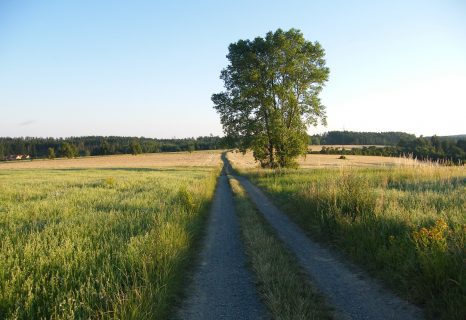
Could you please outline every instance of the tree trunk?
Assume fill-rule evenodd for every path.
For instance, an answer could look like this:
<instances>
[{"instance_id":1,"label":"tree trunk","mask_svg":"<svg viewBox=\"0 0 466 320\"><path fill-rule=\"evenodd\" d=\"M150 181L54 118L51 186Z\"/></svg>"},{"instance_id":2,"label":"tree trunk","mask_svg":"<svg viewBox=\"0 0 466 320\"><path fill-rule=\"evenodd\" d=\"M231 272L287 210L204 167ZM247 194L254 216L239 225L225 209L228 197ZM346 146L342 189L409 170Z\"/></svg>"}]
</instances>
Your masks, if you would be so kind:
<instances>
[{"instance_id":1,"label":"tree trunk","mask_svg":"<svg viewBox=\"0 0 466 320\"><path fill-rule=\"evenodd\" d=\"M270 136L269 139L269 143L268 147L269 157L269 166L272 168L276 167L275 166L275 162L274 155L273 151L274 151L273 145L270 140Z\"/></svg>"}]
</instances>

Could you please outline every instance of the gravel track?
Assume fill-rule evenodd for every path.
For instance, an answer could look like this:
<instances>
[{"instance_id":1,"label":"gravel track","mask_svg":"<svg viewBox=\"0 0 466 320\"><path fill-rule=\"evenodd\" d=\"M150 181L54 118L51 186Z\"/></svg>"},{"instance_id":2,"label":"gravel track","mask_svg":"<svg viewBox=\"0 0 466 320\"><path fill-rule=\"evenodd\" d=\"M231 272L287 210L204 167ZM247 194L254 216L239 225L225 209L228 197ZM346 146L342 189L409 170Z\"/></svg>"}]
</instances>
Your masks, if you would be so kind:
<instances>
[{"instance_id":1,"label":"gravel track","mask_svg":"<svg viewBox=\"0 0 466 320\"><path fill-rule=\"evenodd\" d=\"M259 210L276 231L279 237L297 257L300 264L310 277L315 285L326 297L330 305L336 309L335 317L339 319L423 319L421 310L389 292L373 280L369 278L358 268L338 258L328 250L308 238L301 229L276 207L272 203L259 189L243 177L237 177L247 192L250 198Z\"/></svg>"},{"instance_id":2,"label":"gravel track","mask_svg":"<svg viewBox=\"0 0 466 320\"><path fill-rule=\"evenodd\" d=\"M253 281L253 277L246 265L246 258L240 236L239 226L235 212L232 194L225 172L225 167L219 179L209 219L207 233L200 256L200 263L193 277L192 282L187 291L188 295L177 313L176 318L181 319L200 319L204 320L215 319L265 319L267 314L261 302Z\"/></svg>"}]
</instances>

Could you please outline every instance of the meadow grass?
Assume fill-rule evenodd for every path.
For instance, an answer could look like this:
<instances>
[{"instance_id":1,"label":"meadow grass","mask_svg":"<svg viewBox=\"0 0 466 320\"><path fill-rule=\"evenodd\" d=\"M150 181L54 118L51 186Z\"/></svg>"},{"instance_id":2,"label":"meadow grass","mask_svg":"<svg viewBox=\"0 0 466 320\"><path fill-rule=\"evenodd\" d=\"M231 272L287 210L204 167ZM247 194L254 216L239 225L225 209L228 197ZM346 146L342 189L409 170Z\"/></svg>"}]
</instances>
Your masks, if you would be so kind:
<instances>
[{"instance_id":1,"label":"meadow grass","mask_svg":"<svg viewBox=\"0 0 466 320\"><path fill-rule=\"evenodd\" d=\"M464 167L421 166L416 167L373 168L307 169L277 171L250 169L239 169L270 195L273 200L313 237L325 241L343 251L354 261L363 266L397 292L411 301L425 307L429 318L463 319L466 311L466 171Z\"/></svg>"},{"instance_id":2,"label":"meadow grass","mask_svg":"<svg viewBox=\"0 0 466 320\"><path fill-rule=\"evenodd\" d=\"M0 170L0 319L52 319L75 318L163 319L168 316L172 305L179 293L198 239L202 233L208 206L212 198L219 170L215 167L205 168L124 169L24 170Z\"/></svg>"},{"instance_id":3,"label":"meadow grass","mask_svg":"<svg viewBox=\"0 0 466 320\"><path fill-rule=\"evenodd\" d=\"M257 280L258 290L273 319L287 320L294 319L332 319L331 314L322 297L312 288L311 284L300 268L296 259L285 247L273 232L271 227L260 214L248 198L239 181L230 176L229 181L233 191L235 206L238 216L243 240L251 267Z\"/></svg>"}]
</instances>

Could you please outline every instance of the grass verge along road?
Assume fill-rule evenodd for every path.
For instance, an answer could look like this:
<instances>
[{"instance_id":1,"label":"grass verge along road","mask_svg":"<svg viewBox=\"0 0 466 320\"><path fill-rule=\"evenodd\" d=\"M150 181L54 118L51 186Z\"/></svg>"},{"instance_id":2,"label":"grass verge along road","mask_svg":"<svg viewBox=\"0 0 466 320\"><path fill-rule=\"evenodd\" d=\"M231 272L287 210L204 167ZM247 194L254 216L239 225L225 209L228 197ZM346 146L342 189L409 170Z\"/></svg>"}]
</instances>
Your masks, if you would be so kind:
<instances>
[{"instance_id":1,"label":"grass verge along road","mask_svg":"<svg viewBox=\"0 0 466 320\"><path fill-rule=\"evenodd\" d=\"M342 251L355 262L383 281L388 286L409 300L424 307L431 318L462 319L466 313L466 269L464 265L466 254L466 178L464 167L447 167L424 166L418 167L320 169L308 170L304 169L275 171L265 170L240 170L269 195L271 199L314 239L322 240Z\"/></svg>"}]
</instances>

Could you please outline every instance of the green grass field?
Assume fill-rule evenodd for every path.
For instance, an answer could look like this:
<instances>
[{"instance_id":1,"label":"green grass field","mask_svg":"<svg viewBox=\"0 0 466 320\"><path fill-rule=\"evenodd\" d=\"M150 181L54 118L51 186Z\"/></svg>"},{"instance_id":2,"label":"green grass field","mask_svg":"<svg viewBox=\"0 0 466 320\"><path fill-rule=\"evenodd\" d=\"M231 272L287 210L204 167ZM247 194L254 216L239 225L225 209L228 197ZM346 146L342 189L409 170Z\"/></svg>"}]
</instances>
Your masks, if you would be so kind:
<instances>
[{"instance_id":1,"label":"green grass field","mask_svg":"<svg viewBox=\"0 0 466 320\"><path fill-rule=\"evenodd\" d=\"M403 296L425 308L430 318L461 319L466 313L466 171L463 167L438 167L423 166L419 167L316 169L285 170L278 172L253 169L238 169L247 175L313 237L327 242L343 251L354 261L363 266Z\"/></svg>"},{"instance_id":2,"label":"green grass field","mask_svg":"<svg viewBox=\"0 0 466 320\"><path fill-rule=\"evenodd\" d=\"M77 318L165 318L181 288L181 283L192 258L196 242L202 232L208 206L213 195L218 168L204 168L124 169L4 170L0 174L0 319Z\"/></svg>"}]
</instances>

